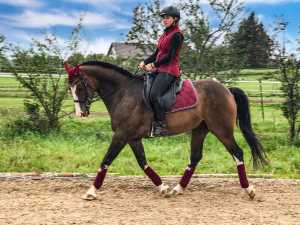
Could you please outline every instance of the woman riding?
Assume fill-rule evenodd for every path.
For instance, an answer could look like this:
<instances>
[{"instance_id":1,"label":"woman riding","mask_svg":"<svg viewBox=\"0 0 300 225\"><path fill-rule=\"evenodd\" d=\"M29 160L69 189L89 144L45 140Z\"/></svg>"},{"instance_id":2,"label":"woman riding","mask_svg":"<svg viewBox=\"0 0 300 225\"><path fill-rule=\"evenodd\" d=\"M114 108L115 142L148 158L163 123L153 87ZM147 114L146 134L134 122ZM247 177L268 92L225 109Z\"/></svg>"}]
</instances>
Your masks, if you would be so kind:
<instances>
[{"instance_id":1,"label":"woman riding","mask_svg":"<svg viewBox=\"0 0 300 225\"><path fill-rule=\"evenodd\" d=\"M152 85L150 93L150 97L153 107L154 112L153 135L159 135L163 134L166 128L165 117L165 113L159 102L161 98L175 80L180 77L180 69L179 56L180 50L182 46L183 40L183 36L180 29L178 24L180 19L180 12L176 7L170 6L165 8L159 13L162 18L162 22L165 27L164 33L160 37L157 44L157 48L155 52L150 57L143 61L139 64L139 68L149 72L153 72L155 78Z\"/></svg>"}]
</instances>

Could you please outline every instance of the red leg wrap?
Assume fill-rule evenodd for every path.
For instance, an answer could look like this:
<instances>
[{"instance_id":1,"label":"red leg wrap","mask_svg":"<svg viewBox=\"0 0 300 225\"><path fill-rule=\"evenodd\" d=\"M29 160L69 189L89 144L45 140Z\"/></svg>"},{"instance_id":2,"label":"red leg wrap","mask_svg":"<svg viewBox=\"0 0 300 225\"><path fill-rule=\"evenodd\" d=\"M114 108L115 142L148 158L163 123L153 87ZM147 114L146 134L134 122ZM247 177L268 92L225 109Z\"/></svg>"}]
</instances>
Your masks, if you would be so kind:
<instances>
[{"instance_id":1,"label":"red leg wrap","mask_svg":"<svg viewBox=\"0 0 300 225\"><path fill-rule=\"evenodd\" d=\"M160 177L152 168L148 166L144 171L146 175L150 178L155 185L158 186L162 184L161 178Z\"/></svg>"},{"instance_id":2,"label":"red leg wrap","mask_svg":"<svg viewBox=\"0 0 300 225\"><path fill-rule=\"evenodd\" d=\"M105 178L107 172L107 168L102 168L101 171L98 172L94 181L94 185L96 189L98 189L102 186L104 178Z\"/></svg>"},{"instance_id":3,"label":"red leg wrap","mask_svg":"<svg viewBox=\"0 0 300 225\"><path fill-rule=\"evenodd\" d=\"M237 167L240 183L242 188L248 188L249 186L249 184L247 178L244 164L240 164L242 165L238 165Z\"/></svg>"},{"instance_id":4,"label":"red leg wrap","mask_svg":"<svg viewBox=\"0 0 300 225\"><path fill-rule=\"evenodd\" d=\"M189 168L191 167L187 167L180 181L180 183L181 187L185 188L188 184L194 172L195 168L196 167Z\"/></svg>"}]
</instances>

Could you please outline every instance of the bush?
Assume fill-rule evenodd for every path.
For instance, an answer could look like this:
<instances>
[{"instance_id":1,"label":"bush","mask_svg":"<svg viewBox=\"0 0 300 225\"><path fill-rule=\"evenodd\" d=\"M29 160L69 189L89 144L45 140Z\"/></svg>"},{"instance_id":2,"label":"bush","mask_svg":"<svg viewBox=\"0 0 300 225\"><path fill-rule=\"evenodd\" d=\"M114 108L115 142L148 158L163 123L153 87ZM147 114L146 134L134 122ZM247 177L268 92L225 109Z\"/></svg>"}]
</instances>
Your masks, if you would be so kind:
<instances>
[{"instance_id":1,"label":"bush","mask_svg":"<svg viewBox=\"0 0 300 225\"><path fill-rule=\"evenodd\" d=\"M39 108L39 104L35 102L27 100L24 101L25 111L26 112L25 116L17 116L19 117L13 119L9 119L7 123L3 125L4 129L1 132L1 136L12 138L30 133L47 134L51 132L53 128L49 122L49 120L41 113ZM59 128L58 126L57 129Z\"/></svg>"}]
</instances>

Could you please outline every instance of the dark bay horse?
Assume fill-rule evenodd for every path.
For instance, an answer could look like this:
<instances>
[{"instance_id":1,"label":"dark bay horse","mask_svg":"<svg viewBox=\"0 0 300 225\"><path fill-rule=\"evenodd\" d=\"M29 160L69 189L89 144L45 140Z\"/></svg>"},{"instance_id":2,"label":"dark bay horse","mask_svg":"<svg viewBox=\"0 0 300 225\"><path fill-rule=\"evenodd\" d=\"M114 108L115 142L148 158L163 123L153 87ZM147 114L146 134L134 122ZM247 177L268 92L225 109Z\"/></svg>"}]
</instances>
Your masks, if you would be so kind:
<instances>
[{"instance_id":1,"label":"dark bay horse","mask_svg":"<svg viewBox=\"0 0 300 225\"><path fill-rule=\"evenodd\" d=\"M191 131L191 144L190 161L182 177L177 185L169 192L168 186L163 183L159 175L151 168L147 162L142 142L142 138L147 138L150 134L153 117L153 113L146 106L142 97L143 85L143 78L135 76L123 69L114 65L108 63L96 61L91 61L79 65L73 68L65 62L65 68L69 76L69 80L70 86L75 103L76 115L81 116L88 116L89 112L89 108L93 97L93 93L97 92L106 106L111 119L111 125L114 133L108 150L102 161L93 184L84 196L84 199L91 200L96 198L96 191L101 187L108 168L126 144L129 144L134 153L140 167L158 188L161 193L166 194L181 194L187 186L197 165L202 157L202 151L204 139L209 132L213 133L225 146L228 151L232 156L236 163L241 187L246 191L250 198L254 198L255 194L253 187L249 185L246 174L242 150L235 141L234 132L237 122L245 138L251 149L254 166L263 165L267 163L266 156L260 143L252 129L250 115L248 98L242 90L237 88L227 88L219 82L210 79L195 81L194 85L200 100L194 108L167 114L166 118L168 135L174 135L189 131Z\"/></svg>"}]
</instances>

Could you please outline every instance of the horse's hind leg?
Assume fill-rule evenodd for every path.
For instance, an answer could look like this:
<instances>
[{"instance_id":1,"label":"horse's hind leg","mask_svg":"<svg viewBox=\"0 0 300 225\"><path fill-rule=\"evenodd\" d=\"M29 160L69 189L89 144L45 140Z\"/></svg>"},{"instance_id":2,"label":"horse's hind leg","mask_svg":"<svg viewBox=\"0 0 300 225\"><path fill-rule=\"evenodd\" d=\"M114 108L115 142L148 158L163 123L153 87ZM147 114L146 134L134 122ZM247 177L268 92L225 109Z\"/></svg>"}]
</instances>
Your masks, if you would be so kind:
<instances>
[{"instance_id":1,"label":"horse's hind leg","mask_svg":"<svg viewBox=\"0 0 300 225\"><path fill-rule=\"evenodd\" d=\"M159 175L147 164L147 162L145 154L143 145L141 140L137 140L129 142L129 144L133 151L138 163L140 167L151 180L155 186L156 185L159 189L160 193L165 194L167 193L169 186L163 184L161 179Z\"/></svg>"},{"instance_id":2,"label":"horse's hind leg","mask_svg":"<svg viewBox=\"0 0 300 225\"><path fill-rule=\"evenodd\" d=\"M233 133L234 132L228 132L228 128L223 130L220 126L219 129L215 131L211 130L216 136L225 146L235 161L237 166L237 170L241 187L245 190L251 199L253 199L255 195L254 189L253 186L249 186L249 182L248 181L244 164L243 150L239 147L235 140Z\"/></svg>"},{"instance_id":3,"label":"horse's hind leg","mask_svg":"<svg viewBox=\"0 0 300 225\"><path fill-rule=\"evenodd\" d=\"M203 143L206 136L209 130L208 129L204 121L196 129L192 130L191 146L190 163L185 170L183 175L181 178L180 182L174 187L170 193L174 195L178 194L182 194L184 189L186 188L195 170L197 165L202 158L203 148Z\"/></svg>"}]
</instances>

